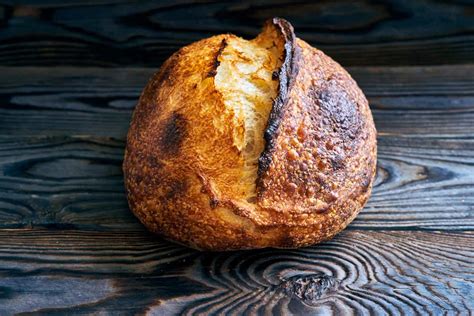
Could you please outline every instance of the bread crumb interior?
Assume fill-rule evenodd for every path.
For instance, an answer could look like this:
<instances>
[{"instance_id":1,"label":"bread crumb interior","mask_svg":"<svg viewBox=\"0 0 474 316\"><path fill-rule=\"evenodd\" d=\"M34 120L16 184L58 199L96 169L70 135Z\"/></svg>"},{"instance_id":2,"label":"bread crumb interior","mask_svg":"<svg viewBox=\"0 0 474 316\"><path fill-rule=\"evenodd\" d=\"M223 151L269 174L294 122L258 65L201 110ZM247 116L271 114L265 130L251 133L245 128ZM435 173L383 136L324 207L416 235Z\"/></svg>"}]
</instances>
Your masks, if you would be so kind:
<instances>
[{"instance_id":1,"label":"bread crumb interior","mask_svg":"<svg viewBox=\"0 0 474 316\"><path fill-rule=\"evenodd\" d=\"M251 199L256 195L256 184L258 168L258 160L265 147L264 134L272 107L274 99L277 98L279 82L274 73L278 73L282 63L282 47L269 32L264 32L259 37L250 41L237 37L226 38L226 45L218 58L219 63L214 81L216 89L222 94L226 108L233 112L234 124L235 128L233 132L234 144L243 155L244 163L244 169L241 184L248 191L244 193L244 198Z\"/></svg>"}]
</instances>

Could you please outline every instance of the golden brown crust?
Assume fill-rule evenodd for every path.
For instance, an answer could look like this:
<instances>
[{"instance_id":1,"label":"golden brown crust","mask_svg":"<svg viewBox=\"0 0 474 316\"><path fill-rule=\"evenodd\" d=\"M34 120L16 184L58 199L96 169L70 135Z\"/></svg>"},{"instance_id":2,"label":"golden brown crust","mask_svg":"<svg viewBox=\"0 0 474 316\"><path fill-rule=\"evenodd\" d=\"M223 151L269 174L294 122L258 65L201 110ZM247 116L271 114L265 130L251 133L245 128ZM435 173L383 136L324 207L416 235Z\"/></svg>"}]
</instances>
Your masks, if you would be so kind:
<instances>
[{"instance_id":1,"label":"golden brown crust","mask_svg":"<svg viewBox=\"0 0 474 316\"><path fill-rule=\"evenodd\" d=\"M221 35L202 40L183 48L167 60L158 73L154 75L143 92L132 119L128 136L124 165L125 184L131 209L150 230L176 241L198 249L223 250L271 247L299 247L313 244L332 237L350 223L368 199L375 173L376 159L376 132L366 98L346 71L331 59L295 36L289 23L280 19L272 19L266 26L283 41L283 63L279 75L279 94L273 105L265 135L266 146L260 157L255 200L247 201L242 194L243 188L239 186L244 162L243 156L235 147L232 133L243 126L233 121L220 93L215 88L213 78L219 65L218 59L231 35Z\"/></svg>"}]
</instances>

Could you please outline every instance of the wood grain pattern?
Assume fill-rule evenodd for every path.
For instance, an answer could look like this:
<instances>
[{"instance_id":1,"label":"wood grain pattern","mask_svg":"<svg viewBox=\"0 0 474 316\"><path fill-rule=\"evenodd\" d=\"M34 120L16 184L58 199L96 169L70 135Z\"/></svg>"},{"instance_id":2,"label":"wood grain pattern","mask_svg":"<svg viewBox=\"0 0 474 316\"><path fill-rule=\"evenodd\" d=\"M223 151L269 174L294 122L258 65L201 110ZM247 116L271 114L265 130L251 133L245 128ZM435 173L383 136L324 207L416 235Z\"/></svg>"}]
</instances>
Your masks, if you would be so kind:
<instances>
[{"instance_id":1,"label":"wood grain pattern","mask_svg":"<svg viewBox=\"0 0 474 316\"><path fill-rule=\"evenodd\" d=\"M52 228L80 227L84 229L143 229L129 210L124 193L123 179L121 165L123 158L124 142L106 139L59 138L29 138L0 140L0 216L0 227L31 227L42 226Z\"/></svg>"},{"instance_id":2,"label":"wood grain pattern","mask_svg":"<svg viewBox=\"0 0 474 316\"><path fill-rule=\"evenodd\" d=\"M75 228L101 230L143 230L141 226L129 211L124 193L121 164L123 158L124 142L111 139L80 137L32 137L14 138L0 138L0 228L25 227ZM379 136L378 174L372 196L366 207L353 223L349 229L463 229L474 229L474 137L460 138L438 138Z\"/></svg>"},{"instance_id":3,"label":"wood grain pattern","mask_svg":"<svg viewBox=\"0 0 474 316\"><path fill-rule=\"evenodd\" d=\"M176 314L193 315L226 314L231 315L254 314L294 314L315 315L332 313L337 315L354 313L369 314L413 315L450 313L455 314L468 314L474 307L470 294L474 291L474 236L472 232L457 233L425 232L368 232L346 231L334 239L319 246L295 250L268 250L221 253L201 253L180 247L144 233L25 230L0 230L0 314L27 312L38 314L93 314L102 313L141 314L146 312L152 315Z\"/></svg>"},{"instance_id":4,"label":"wood grain pattern","mask_svg":"<svg viewBox=\"0 0 474 316\"><path fill-rule=\"evenodd\" d=\"M103 0L81 1L8 0L0 2L0 315L176 315L256 315L260 314L333 315L470 315L474 310L474 13L471 1L406 0L308 1L265 0L241 1L143 1ZM298 36L323 50L349 70L369 99L378 131L379 156L377 180L368 205L351 225L336 238L317 246L296 250L267 250L220 253L200 253L168 242L146 232L129 210L124 194L121 166L125 136L133 108L144 85L165 59L182 46L213 34L231 32L249 38L257 34L265 18L282 16L293 22Z\"/></svg>"},{"instance_id":5,"label":"wood grain pattern","mask_svg":"<svg viewBox=\"0 0 474 316\"><path fill-rule=\"evenodd\" d=\"M90 1L4 1L0 8L0 64L16 66L33 65L86 65L105 66L148 65L157 66L181 46L205 37L226 32L232 32L242 36L251 37L257 34L262 24L266 19L276 16L285 17L294 24L298 36L324 50L344 65L421 65L469 63L473 61L474 37L474 18L472 14L472 4L468 1L445 1L427 0L397 1L387 0L374 2L366 0L350 1L274 1L266 0L233 2L229 1L217 2L180 0L176 1L145 1L129 3L112 0Z\"/></svg>"},{"instance_id":6,"label":"wood grain pattern","mask_svg":"<svg viewBox=\"0 0 474 316\"><path fill-rule=\"evenodd\" d=\"M149 78L156 69L149 68L113 69L57 67L52 72L48 68L24 67L0 67L0 131L0 135L28 136L47 135L81 135L112 137L119 139L124 139L129 125L131 113L141 91ZM459 66L411 67L354 67L349 70L368 97L379 134L452 136L474 134L474 65Z\"/></svg>"}]
</instances>

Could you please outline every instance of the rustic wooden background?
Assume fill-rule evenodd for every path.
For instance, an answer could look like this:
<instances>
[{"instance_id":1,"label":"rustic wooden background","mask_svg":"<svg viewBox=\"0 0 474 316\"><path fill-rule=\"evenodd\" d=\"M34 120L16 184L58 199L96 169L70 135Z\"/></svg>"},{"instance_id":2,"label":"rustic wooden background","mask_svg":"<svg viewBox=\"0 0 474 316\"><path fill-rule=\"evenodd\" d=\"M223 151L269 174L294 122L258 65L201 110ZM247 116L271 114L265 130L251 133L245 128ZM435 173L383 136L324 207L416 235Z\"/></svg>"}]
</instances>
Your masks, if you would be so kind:
<instances>
[{"instance_id":1,"label":"rustic wooden background","mask_svg":"<svg viewBox=\"0 0 474 316\"><path fill-rule=\"evenodd\" d=\"M467 315L474 312L474 1L409 0L391 1L250 1L225 2L93 0L89 1L0 1L0 315L21 314L112 314L280 314L452 314ZM165 241L146 232L129 211L124 194L121 167L125 136L132 110L147 79L169 55L183 45L215 33L230 32L247 37L255 36L266 17L282 16L293 22L298 36L320 48L349 69L369 99L378 130L379 153L377 181L370 202L350 227L330 242L299 250L267 250L225 253L199 253Z\"/></svg>"}]
</instances>

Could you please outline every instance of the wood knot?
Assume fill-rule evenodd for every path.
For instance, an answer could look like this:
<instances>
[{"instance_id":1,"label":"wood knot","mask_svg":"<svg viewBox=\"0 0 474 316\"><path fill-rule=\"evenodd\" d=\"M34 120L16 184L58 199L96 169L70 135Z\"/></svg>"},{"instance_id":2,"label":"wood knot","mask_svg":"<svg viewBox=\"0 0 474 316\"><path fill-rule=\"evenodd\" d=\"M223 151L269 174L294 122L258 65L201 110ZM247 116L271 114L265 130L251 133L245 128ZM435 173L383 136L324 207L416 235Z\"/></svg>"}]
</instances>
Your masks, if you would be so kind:
<instances>
[{"instance_id":1,"label":"wood knot","mask_svg":"<svg viewBox=\"0 0 474 316\"><path fill-rule=\"evenodd\" d=\"M337 278L321 273L315 274L300 276L294 276L285 280L277 287L287 295L294 297L309 305L315 305L319 299L328 294L336 292L338 290L340 283Z\"/></svg>"}]
</instances>

